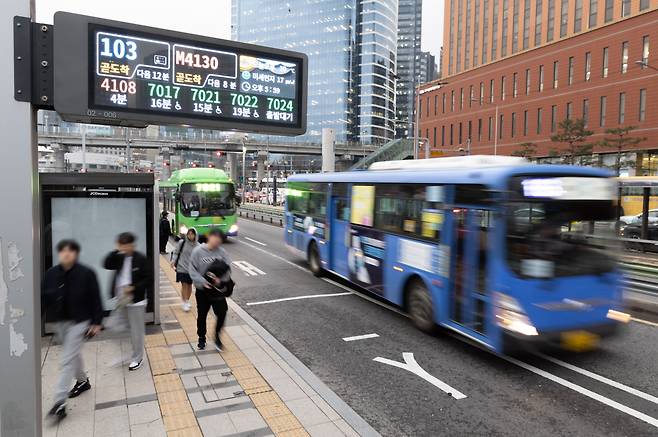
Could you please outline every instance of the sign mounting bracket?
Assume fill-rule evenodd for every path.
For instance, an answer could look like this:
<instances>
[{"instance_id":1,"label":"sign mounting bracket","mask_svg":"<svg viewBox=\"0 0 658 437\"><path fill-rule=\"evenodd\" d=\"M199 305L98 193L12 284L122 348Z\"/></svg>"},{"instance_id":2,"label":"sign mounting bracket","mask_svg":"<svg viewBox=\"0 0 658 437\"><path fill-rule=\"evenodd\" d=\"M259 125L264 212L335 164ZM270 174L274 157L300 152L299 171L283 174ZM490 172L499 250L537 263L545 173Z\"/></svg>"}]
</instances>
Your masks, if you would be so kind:
<instances>
[{"instance_id":1,"label":"sign mounting bracket","mask_svg":"<svg viewBox=\"0 0 658 437\"><path fill-rule=\"evenodd\" d=\"M14 35L14 98L18 101L31 103L39 109L54 109L54 98L53 39L54 27L50 25L32 22L28 17L15 16L13 21Z\"/></svg>"}]
</instances>

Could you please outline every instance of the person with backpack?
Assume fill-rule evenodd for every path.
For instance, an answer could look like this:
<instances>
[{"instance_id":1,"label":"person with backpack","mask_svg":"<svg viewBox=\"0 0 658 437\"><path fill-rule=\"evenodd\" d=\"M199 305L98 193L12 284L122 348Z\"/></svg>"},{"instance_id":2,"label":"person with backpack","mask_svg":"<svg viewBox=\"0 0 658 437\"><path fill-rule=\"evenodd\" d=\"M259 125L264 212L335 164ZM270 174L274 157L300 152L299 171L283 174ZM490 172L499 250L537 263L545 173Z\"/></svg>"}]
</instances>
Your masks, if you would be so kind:
<instances>
[{"instance_id":1,"label":"person with backpack","mask_svg":"<svg viewBox=\"0 0 658 437\"><path fill-rule=\"evenodd\" d=\"M168 213L165 209L161 214L159 225L159 249L161 254L166 254L166 247L170 237L172 234L171 225L168 219Z\"/></svg>"},{"instance_id":2,"label":"person with backpack","mask_svg":"<svg viewBox=\"0 0 658 437\"><path fill-rule=\"evenodd\" d=\"M229 256L221 246L225 240L225 236L221 230L214 228L207 233L207 242L196 247L192 252L189 265L189 273L195 285L198 316L197 319L198 349L203 350L206 346L206 323L207 315L211 307L216 316L216 327L214 335L215 348L221 352L222 344L219 335L224 323L228 309L226 298L231 295L235 284L231 279L230 260Z\"/></svg>"},{"instance_id":3,"label":"person with backpack","mask_svg":"<svg viewBox=\"0 0 658 437\"><path fill-rule=\"evenodd\" d=\"M55 391L54 404L48 415L59 421L66 416L66 398L73 398L92 388L88 377L85 372L82 357L82 348L85 340L98 334L102 330L103 309L98 282L94 271L78 262L80 246L75 240L62 240L57 244L58 264L50 268L45 274L42 284L42 304L45 311L49 311L54 316L56 335L62 347L60 354L60 377ZM71 383L74 378L76 382L71 390Z\"/></svg>"},{"instance_id":4,"label":"person with backpack","mask_svg":"<svg viewBox=\"0 0 658 437\"><path fill-rule=\"evenodd\" d=\"M189 265L192 252L199 244L197 240L197 233L194 228L190 228L184 238L178 243L174 252L173 259L171 264L176 272L176 282L181 282L182 306L183 311L188 312L192 309L189 301L192 293L192 279L189 273Z\"/></svg>"}]
</instances>

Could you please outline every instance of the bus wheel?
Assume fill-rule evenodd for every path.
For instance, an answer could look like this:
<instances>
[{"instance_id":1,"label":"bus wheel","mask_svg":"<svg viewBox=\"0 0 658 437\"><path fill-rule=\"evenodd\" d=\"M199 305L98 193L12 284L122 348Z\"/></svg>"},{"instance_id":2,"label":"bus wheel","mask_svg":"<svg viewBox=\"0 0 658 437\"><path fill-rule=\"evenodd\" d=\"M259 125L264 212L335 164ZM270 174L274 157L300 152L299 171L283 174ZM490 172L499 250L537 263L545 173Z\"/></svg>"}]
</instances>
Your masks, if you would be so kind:
<instances>
[{"instance_id":1,"label":"bus wheel","mask_svg":"<svg viewBox=\"0 0 658 437\"><path fill-rule=\"evenodd\" d=\"M307 260L310 269L314 276L318 277L322 275L322 270L320 256L318 248L316 244L313 241L309 246Z\"/></svg>"},{"instance_id":2,"label":"bus wheel","mask_svg":"<svg viewBox=\"0 0 658 437\"><path fill-rule=\"evenodd\" d=\"M409 284L408 297L408 313L414 325L423 332L432 333L436 332L436 325L434 319L434 309L432 299L426 286L421 280L415 280Z\"/></svg>"}]
</instances>

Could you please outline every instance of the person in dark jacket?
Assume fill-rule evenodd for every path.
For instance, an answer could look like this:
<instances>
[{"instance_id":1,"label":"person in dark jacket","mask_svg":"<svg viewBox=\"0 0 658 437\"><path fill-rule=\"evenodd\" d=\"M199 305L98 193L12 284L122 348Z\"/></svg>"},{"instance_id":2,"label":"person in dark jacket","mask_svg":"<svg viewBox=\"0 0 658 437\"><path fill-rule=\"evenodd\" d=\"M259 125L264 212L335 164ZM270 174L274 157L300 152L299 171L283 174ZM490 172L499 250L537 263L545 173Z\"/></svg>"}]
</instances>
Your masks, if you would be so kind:
<instances>
[{"instance_id":1,"label":"person in dark jacket","mask_svg":"<svg viewBox=\"0 0 658 437\"><path fill-rule=\"evenodd\" d=\"M133 352L129 370L136 370L141 367L143 360L145 329L145 314L147 290L151 282L152 270L145 255L135 250L135 244L136 238L134 234L126 232L119 235L117 241L117 249L108 254L104 261L104 268L115 271L112 282L111 292L117 301L117 306L113 315L115 323L123 326L127 324L129 328Z\"/></svg>"},{"instance_id":2,"label":"person in dark jacket","mask_svg":"<svg viewBox=\"0 0 658 437\"><path fill-rule=\"evenodd\" d=\"M46 271L42 284L42 304L45 310L51 312L56 322L55 330L62 347L60 359L60 377L55 394L54 405L48 414L61 421L66 415L66 399L75 397L90 389L91 385L84 369L81 353L85 338L92 337L100 333L103 314L103 310L98 282L95 273L90 268L78 263L80 247L75 240L62 240L57 244L58 264ZM70 385L73 378L77 379L71 390Z\"/></svg>"},{"instance_id":3,"label":"person in dark jacket","mask_svg":"<svg viewBox=\"0 0 658 437\"><path fill-rule=\"evenodd\" d=\"M168 212L164 210L161 214L161 217L159 225L159 249L161 254L166 254L166 247L170 237L172 234L171 225L168 219Z\"/></svg>"}]
</instances>

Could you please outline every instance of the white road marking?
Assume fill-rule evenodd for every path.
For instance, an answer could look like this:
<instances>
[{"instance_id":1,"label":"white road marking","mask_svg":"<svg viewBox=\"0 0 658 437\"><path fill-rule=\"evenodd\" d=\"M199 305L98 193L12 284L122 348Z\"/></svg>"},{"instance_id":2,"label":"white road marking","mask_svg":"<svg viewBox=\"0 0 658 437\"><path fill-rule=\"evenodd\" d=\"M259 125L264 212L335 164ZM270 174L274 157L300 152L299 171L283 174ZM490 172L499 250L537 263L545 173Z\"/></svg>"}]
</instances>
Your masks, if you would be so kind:
<instances>
[{"instance_id":1,"label":"white road marking","mask_svg":"<svg viewBox=\"0 0 658 437\"><path fill-rule=\"evenodd\" d=\"M658 327L658 323L656 323L641 319L631 317L631 320L635 322L645 324L651 326Z\"/></svg>"},{"instance_id":2,"label":"white road marking","mask_svg":"<svg viewBox=\"0 0 658 437\"><path fill-rule=\"evenodd\" d=\"M247 276L266 275L266 273L250 263L246 261L234 261L232 264L236 266Z\"/></svg>"},{"instance_id":3,"label":"white road marking","mask_svg":"<svg viewBox=\"0 0 658 437\"><path fill-rule=\"evenodd\" d=\"M399 362L380 357L373 358L374 361L400 368L415 374L441 390L456 399L465 399L467 396L425 371L415 360L413 353L404 352L403 355L404 362Z\"/></svg>"},{"instance_id":4,"label":"white road marking","mask_svg":"<svg viewBox=\"0 0 658 437\"><path fill-rule=\"evenodd\" d=\"M379 335L375 333L360 335L355 336L347 337L342 338L343 341L348 342L366 339L375 338L379 337Z\"/></svg>"},{"instance_id":5,"label":"white road marking","mask_svg":"<svg viewBox=\"0 0 658 437\"><path fill-rule=\"evenodd\" d=\"M262 246L267 246L267 244L251 238L245 236L244 238L254 243L258 244Z\"/></svg>"},{"instance_id":6,"label":"white road marking","mask_svg":"<svg viewBox=\"0 0 658 437\"><path fill-rule=\"evenodd\" d=\"M658 398L649 394L643 392L605 377L565 362L553 357L542 354L538 354L543 358L553 363L593 379L639 397L648 401L658 404Z\"/></svg>"},{"instance_id":7,"label":"white road marking","mask_svg":"<svg viewBox=\"0 0 658 437\"><path fill-rule=\"evenodd\" d=\"M254 302L250 302L245 305L251 306L288 301L307 299L315 298L332 297L348 295L355 294L352 292L347 292L343 293L320 294L312 295L307 295L292 297L276 299L264 301Z\"/></svg>"},{"instance_id":8,"label":"white road marking","mask_svg":"<svg viewBox=\"0 0 658 437\"><path fill-rule=\"evenodd\" d=\"M563 386L579 393L599 402L639 419L653 426L658 428L658 419L654 418L620 403L564 379L541 369L511 357L505 356L500 356L500 358L550 380Z\"/></svg>"}]
</instances>

